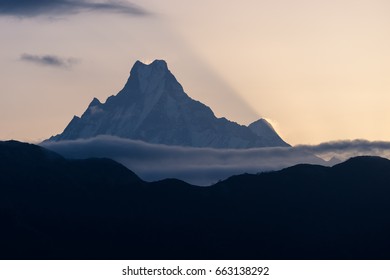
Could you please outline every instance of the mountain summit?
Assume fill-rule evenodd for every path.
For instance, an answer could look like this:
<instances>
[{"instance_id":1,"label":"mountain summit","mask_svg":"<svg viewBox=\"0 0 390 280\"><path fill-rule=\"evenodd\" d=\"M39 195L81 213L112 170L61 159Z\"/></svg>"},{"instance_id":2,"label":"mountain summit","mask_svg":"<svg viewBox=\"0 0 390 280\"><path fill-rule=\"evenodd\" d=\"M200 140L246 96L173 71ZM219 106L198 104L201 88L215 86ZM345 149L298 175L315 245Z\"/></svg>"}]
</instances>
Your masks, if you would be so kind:
<instances>
[{"instance_id":1,"label":"mountain summit","mask_svg":"<svg viewBox=\"0 0 390 280\"><path fill-rule=\"evenodd\" d=\"M156 60L149 64L145 64L139 61L134 64L127 82L122 90L115 96L109 97L104 104L95 97L81 117L74 116L62 134L51 137L48 141L73 140L83 138L90 138L100 135L109 135L159 144L199 147L226 148L242 148L288 146L265 120L261 119L247 127L230 121L225 118L217 118L210 108L198 101L191 99L184 91L181 85L169 70L166 62L162 60Z\"/></svg>"}]
</instances>

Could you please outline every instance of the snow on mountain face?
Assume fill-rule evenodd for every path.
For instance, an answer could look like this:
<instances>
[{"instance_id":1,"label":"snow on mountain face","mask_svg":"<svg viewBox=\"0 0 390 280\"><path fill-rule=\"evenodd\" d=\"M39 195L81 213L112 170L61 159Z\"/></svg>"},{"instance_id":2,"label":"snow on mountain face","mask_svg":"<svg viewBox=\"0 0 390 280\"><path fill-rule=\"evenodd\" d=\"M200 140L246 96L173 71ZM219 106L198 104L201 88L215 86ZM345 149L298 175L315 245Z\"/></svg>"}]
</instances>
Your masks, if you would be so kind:
<instances>
[{"instance_id":1,"label":"snow on mountain face","mask_svg":"<svg viewBox=\"0 0 390 280\"><path fill-rule=\"evenodd\" d=\"M98 99L94 98L84 113L79 119L76 115L61 134L51 137L48 141L73 140L83 138L90 138L100 135L111 135L153 143L171 145L199 147L226 148L242 148L288 146L277 134L267 122L262 119L246 127L230 121L224 118L216 118L211 109L200 102L192 99L186 94L180 84L168 69L166 62L162 60L156 60L152 63L147 65L137 61L132 68L129 79L123 89L115 96L109 97L105 103L101 103Z\"/></svg>"}]
</instances>

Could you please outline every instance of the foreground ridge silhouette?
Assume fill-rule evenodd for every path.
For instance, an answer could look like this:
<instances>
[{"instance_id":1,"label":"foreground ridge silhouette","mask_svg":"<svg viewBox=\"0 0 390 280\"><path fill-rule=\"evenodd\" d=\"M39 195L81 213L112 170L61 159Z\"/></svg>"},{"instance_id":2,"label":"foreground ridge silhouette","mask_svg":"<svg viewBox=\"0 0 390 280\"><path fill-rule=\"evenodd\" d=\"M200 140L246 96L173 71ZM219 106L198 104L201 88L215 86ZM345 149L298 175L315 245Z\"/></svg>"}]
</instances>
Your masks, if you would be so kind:
<instances>
[{"instance_id":1,"label":"foreground ridge silhouette","mask_svg":"<svg viewBox=\"0 0 390 280\"><path fill-rule=\"evenodd\" d=\"M388 201L390 194L390 160L377 157L357 157L332 167L313 165L298 165L278 171L254 175L246 174L235 176L209 187L197 187L178 180L172 179L149 183L143 181L135 174L116 162L106 159L69 160L38 146L14 141L0 142L0 259L390 259L390 205Z\"/></svg>"}]
</instances>

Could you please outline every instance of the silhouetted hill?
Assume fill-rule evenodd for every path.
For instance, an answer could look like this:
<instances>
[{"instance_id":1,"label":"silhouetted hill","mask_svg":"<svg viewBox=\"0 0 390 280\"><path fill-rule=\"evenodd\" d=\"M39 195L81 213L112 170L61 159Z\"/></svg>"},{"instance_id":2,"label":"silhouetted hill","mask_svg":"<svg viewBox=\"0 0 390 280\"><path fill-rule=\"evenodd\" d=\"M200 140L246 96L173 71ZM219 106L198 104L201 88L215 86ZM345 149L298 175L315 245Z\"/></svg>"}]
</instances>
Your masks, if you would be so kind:
<instances>
[{"instance_id":1,"label":"silhouetted hill","mask_svg":"<svg viewBox=\"0 0 390 280\"><path fill-rule=\"evenodd\" d=\"M143 182L132 172L115 162L105 159L67 160L56 154L34 145L12 141L0 143L0 258L5 259L390 259L390 203L390 160L376 157L357 157L332 167L299 165L276 172L263 173L256 175L246 174L235 176L210 187L198 187L173 179L150 183Z\"/></svg>"},{"instance_id":2,"label":"silhouetted hill","mask_svg":"<svg viewBox=\"0 0 390 280\"><path fill-rule=\"evenodd\" d=\"M135 174L120 164L112 160L108 159L67 160L55 153L36 145L11 141L0 142L0 167L3 174L2 178L4 183L8 185L15 185L19 186L27 182L31 179L31 183L36 183L42 186L48 186L52 187L51 180L57 184L59 183L66 186L70 184L75 185L97 183L104 184L108 187L131 183L140 183L141 181Z\"/></svg>"}]
</instances>

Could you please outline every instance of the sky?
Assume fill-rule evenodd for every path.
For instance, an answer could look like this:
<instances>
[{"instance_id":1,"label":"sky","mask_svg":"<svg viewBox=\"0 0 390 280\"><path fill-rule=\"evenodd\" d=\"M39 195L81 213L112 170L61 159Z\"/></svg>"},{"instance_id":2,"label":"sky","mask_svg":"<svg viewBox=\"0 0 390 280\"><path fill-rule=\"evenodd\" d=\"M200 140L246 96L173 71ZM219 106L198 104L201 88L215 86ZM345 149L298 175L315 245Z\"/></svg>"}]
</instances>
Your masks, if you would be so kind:
<instances>
[{"instance_id":1,"label":"sky","mask_svg":"<svg viewBox=\"0 0 390 280\"><path fill-rule=\"evenodd\" d=\"M284 0L265 1L257 0L234 1L210 0L189 1L185 0L102 0L98 1L80 0L28 0L16 1L0 0L0 138L36 142L62 132L74 115L80 116L94 97L102 101L122 88L135 61L151 62L155 59L164 59L189 96L210 106L218 117L224 117L246 125L263 116L270 121L284 140L293 145L304 144L316 144L329 141L360 139L389 141L390 105L390 2L383 0L294 1Z\"/></svg>"}]
</instances>

